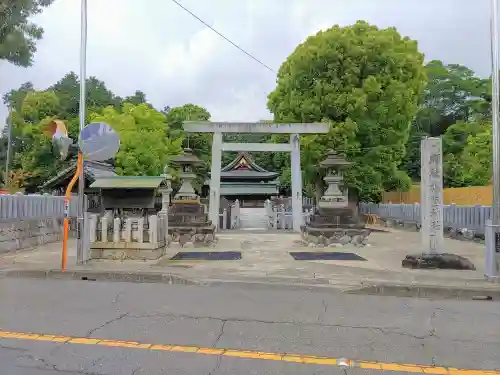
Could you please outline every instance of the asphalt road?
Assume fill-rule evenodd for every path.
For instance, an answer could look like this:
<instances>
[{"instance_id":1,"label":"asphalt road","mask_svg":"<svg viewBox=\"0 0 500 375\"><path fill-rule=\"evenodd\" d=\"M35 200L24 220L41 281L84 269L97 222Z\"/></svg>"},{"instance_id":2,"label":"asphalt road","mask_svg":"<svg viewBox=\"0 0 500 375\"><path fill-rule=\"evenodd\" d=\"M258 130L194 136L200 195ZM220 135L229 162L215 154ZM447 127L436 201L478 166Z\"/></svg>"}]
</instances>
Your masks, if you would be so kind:
<instances>
[{"instance_id":1,"label":"asphalt road","mask_svg":"<svg viewBox=\"0 0 500 375\"><path fill-rule=\"evenodd\" d=\"M0 279L0 375L115 374L126 375L187 374L191 375L252 374L391 374L406 373L404 365L413 373L447 373L440 366L477 370L500 370L500 304L489 301L436 301L386 297L347 295L332 291L315 292L301 289L258 286L220 286L216 287L79 281ZM339 367L334 361L341 358L365 362L364 369ZM458 375L479 375L487 372L462 372L450 370ZM438 367L423 369L412 365L433 365Z\"/></svg>"}]
</instances>

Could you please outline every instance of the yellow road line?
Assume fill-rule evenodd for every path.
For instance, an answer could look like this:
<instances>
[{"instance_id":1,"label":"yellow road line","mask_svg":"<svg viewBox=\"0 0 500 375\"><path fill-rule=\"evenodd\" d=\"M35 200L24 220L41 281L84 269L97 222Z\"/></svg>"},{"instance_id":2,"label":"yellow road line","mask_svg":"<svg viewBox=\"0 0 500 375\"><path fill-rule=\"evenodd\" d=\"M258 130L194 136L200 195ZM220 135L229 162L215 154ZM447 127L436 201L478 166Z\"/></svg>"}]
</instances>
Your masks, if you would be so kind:
<instances>
[{"instance_id":1,"label":"yellow road line","mask_svg":"<svg viewBox=\"0 0 500 375\"><path fill-rule=\"evenodd\" d=\"M15 339L86 345L95 345L124 348L143 349L155 351L161 351L191 353L210 355L288 362L293 363L325 365L366 369L384 371L393 371L439 375L500 375L500 370L484 370L462 369L413 364L402 364L371 361L360 361L347 359L284 353L269 353L257 351L250 351L234 349L214 348L191 346L156 344L142 343L134 341L122 341L80 337L5 331L0 331L0 339Z\"/></svg>"}]
</instances>

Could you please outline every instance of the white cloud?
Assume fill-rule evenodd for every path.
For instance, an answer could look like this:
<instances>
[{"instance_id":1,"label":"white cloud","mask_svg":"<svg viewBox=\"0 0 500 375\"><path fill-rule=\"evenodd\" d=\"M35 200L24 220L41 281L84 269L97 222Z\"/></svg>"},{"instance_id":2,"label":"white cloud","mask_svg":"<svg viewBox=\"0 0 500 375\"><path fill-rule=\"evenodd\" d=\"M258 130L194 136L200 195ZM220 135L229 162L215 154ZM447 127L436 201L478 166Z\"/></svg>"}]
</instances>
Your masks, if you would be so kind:
<instances>
[{"instance_id":1,"label":"white cloud","mask_svg":"<svg viewBox=\"0 0 500 375\"><path fill-rule=\"evenodd\" d=\"M143 90L156 107L181 105L189 102L206 106L216 120L257 120L271 117L266 108L267 95L275 86L275 75L232 46L172 2L165 0L89 0L87 73L103 80L118 95L129 95L137 89ZM428 59L441 59L446 62L465 64L484 76L490 73L488 0L404 0L239 0L181 0L182 4L236 43L276 70L297 45L309 35L335 24L348 25L359 19L364 19L381 27L396 26L401 33L419 41L419 46ZM80 16L80 0L56 0L54 4L35 19L45 30L45 38L39 43L34 66L28 69L16 68L0 61L0 92L4 93L27 81L32 81L37 88L44 88L54 83L69 71L79 72ZM5 118L6 110L0 106L0 118Z\"/></svg>"}]
</instances>

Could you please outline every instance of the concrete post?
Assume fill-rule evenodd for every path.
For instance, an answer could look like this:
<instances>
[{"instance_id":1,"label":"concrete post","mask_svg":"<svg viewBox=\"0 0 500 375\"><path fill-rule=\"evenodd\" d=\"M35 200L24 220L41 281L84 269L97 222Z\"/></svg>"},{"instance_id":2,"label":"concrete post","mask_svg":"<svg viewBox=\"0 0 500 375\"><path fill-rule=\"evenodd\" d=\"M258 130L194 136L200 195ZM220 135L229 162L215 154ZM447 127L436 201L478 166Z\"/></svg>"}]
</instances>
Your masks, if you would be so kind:
<instances>
[{"instance_id":1,"label":"concrete post","mask_svg":"<svg viewBox=\"0 0 500 375\"><path fill-rule=\"evenodd\" d=\"M138 235L137 237L138 243L143 243L144 241L144 218L142 217L140 218L139 218L137 222L138 224Z\"/></svg>"},{"instance_id":2,"label":"concrete post","mask_svg":"<svg viewBox=\"0 0 500 375\"><path fill-rule=\"evenodd\" d=\"M227 210L225 207L223 210L222 224L222 228L223 230L228 229L227 224Z\"/></svg>"},{"instance_id":3,"label":"concrete post","mask_svg":"<svg viewBox=\"0 0 500 375\"><path fill-rule=\"evenodd\" d=\"M101 242L107 243L108 241L108 217L104 216L101 219Z\"/></svg>"},{"instance_id":4,"label":"concrete post","mask_svg":"<svg viewBox=\"0 0 500 375\"><path fill-rule=\"evenodd\" d=\"M278 229L286 229L286 225L285 220L286 220L285 213L285 209L283 204L280 204L279 207L279 214L280 228ZM293 210L293 207L292 208Z\"/></svg>"},{"instance_id":5,"label":"concrete post","mask_svg":"<svg viewBox=\"0 0 500 375\"><path fill-rule=\"evenodd\" d=\"M236 199L235 204L235 228L239 229L240 227L240 203L238 199Z\"/></svg>"},{"instance_id":6,"label":"concrete post","mask_svg":"<svg viewBox=\"0 0 500 375\"><path fill-rule=\"evenodd\" d=\"M153 215L149 217L149 235L150 243L154 245L157 245L158 236L157 238L158 230L158 219L156 215Z\"/></svg>"},{"instance_id":7,"label":"concrete post","mask_svg":"<svg viewBox=\"0 0 500 375\"><path fill-rule=\"evenodd\" d=\"M210 186L210 190L209 217L213 225L219 226L219 214L220 192L221 163L222 149L222 133L218 132L213 133L212 146L212 161L211 165Z\"/></svg>"},{"instance_id":8,"label":"concrete post","mask_svg":"<svg viewBox=\"0 0 500 375\"><path fill-rule=\"evenodd\" d=\"M88 212L84 212L83 239L83 257L82 262L85 263L90 260L91 251L90 250L90 240L91 236L89 231L93 229L94 235L95 238L95 225L93 228L90 224L91 219L90 221L91 216Z\"/></svg>"},{"instance_id":9,"label":"concrete post","mask_svg":"<svg viewBox=\"0 0 500 375\"><path fill-rule=\"evenodd\" d=\"M120 242L121 232L121 223L119 218L115 218L113 222L113 241L114 243L118 243Z\"/></svg>"},{"instance_id":10,"label":"concrete post","mask_svg":"<svg viewBox=\"0 0 500 375\"><path fill-rule=\"evenodd\" d=\"M421 168L421 174L422 178L421 185L422 230L422 240L423 252L429 252L434 254L443 252L444 239L443 228L443 190L442 143L441 138L432 137L422 139L421 146L422 151Z\"/></svg>"},{"instance_id":11,"label":"concrete post","mask_svg":"<svg viewBox=\"0 0 500 375\"><path fill-rule=\"evenodd\" d=\"M488 280L493 281L500 281L500 234L499 227L492 224L492 220L487 220L485 227L485 275Z\"/></svg>"},{"instance_id":12,"label":"concrete post","mask_svg":"<svg viewBox=\"0 0 500 375\"><path fill-rule=\"evenodd\" d=\"M125 220L124 241L127 242L127 243L132 241L132 218L128 218Z\"/></svg>"},{"instance_id":13,"label":"concrete post","mask_svg":"<svg viewBox=\"0 0 500 375\"><path fill-rule=\"evenodd\" d=\"M92 243L96 242L96 238L97 220L97 215L91 215L90 219L89 228L90 233L89 234L89 239L90 243Z\"/></svg>"},{"instance_id":14,"label":"concrete post","mask_svg":"<svg viewBox=\"0 0 500 375\"><path fill-rule=\"evenodd\" d=\"M273 208L272 221L272 228L275 230L279 229L278 228L278 207L274 207L276 208Z\"/></svg>"},{"instance_id":15,"label":"concrete post","mask_svg":"<svg viewBox=\"0 0 500 375\"><path fill-rule=\"evenodd\" d=\"M300 141L299 134L291 134L290 138L291 150L291 172L292 194L292 204L293 226L293 230L296 232L300 232L300 228L303 224L302 215L302 181L300 159Z\"/></svg>"}]
</instances>

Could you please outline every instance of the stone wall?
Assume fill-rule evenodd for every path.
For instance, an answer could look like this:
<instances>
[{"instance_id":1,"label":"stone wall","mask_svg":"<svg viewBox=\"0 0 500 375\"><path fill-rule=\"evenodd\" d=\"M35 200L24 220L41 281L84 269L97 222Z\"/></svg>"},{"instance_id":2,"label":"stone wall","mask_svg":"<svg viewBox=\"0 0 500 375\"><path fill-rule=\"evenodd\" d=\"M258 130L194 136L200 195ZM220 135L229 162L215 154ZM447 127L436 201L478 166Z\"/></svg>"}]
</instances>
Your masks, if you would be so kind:
<instances>
[{"instance_id":1,"label":"stone wall","mask_svg":"<svg viewBox=\"0 0 500 375\"><path fill-rule=\"evenodd\" d=\"M62 240L62 234L63 230L62 219L44 219L42 220L27 220L7 222L0 222L0 253L30 248L45 244Z\"/></svg>"},{"instance_id":2,"label":"stone wall","mask_svg":"<svg viewBox=\"0 0 500 375\"><path fill-rule=\"evenodd\" d=\"M464 228L456 228L445 226L444 229L444 235L449 238L466 241L480 242L480 243L484 242L484 234L476 231L472 229ZM383 226L398 229L420 232L421 226L420 222L389 219L379 218L377 223Z\"/></svg>"}]
</instances>

